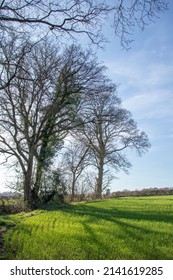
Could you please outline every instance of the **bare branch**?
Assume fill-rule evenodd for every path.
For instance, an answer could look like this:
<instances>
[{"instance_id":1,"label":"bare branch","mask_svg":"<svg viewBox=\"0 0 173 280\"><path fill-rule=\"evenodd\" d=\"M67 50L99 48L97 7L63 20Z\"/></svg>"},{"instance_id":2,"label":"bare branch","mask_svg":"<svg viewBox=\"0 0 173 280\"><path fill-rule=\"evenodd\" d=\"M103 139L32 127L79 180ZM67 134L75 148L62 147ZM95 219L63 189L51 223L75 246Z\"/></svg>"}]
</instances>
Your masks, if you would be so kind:
<instances>
[{"instance_id":1,"label":"bare branch","mask_svg":"<svg viewBox=\"0 0 173 280\"><path fill-rule=\"evenodd\" d=\"M88 37L92 44L96 44L100 45L105 39L102 33L102 28L108 16L111 12L114 16L114 22L113 24L115 35L120 37L121 46L127 49L130 45L132 39L129 39L137 27L142 29L151 22L158 18L161 13L165 12L168 8L168 4L166 0L136 0L130 1L120 0L116 0L114 6L107 4L103 1L85 0L80 1L72 0L66 1L46 0L48 1L41 0L37 1L21 0L15 1L1 1L0 10L0 21L1 29L6 30L12 30L16 32L28 33L32 34L34 28L34 37L36 34L43 37L47 34L52 33L59 37L79 39L76 37L80 34L84 34Z\"/></svg>"},{"instance_id":2,"label":"bare branch","mask_svg":"<svg viewBox=\"0 0 173 280\"><path fill-rule=\"evenodd\" d=\"M131 165L123 152L129 149L135 150L140 156L149 149L150 145L147 135L139 130L136 124L132 118L130 112L122 108L120 99L117 97L116 86L111 83L105 76L101 75L100 78L100 83L94 87L93 94L90 98L85 97L81 114L90 120L81 127L77 128L74 135L83 145L89 149L90 156L90 160L97 170L97 180L96 184L97 188L97 195L100 199L103 190L104 182L105 166L113 167L117 171L122 170L127 172Z\"/></svg>"}]
</instances>

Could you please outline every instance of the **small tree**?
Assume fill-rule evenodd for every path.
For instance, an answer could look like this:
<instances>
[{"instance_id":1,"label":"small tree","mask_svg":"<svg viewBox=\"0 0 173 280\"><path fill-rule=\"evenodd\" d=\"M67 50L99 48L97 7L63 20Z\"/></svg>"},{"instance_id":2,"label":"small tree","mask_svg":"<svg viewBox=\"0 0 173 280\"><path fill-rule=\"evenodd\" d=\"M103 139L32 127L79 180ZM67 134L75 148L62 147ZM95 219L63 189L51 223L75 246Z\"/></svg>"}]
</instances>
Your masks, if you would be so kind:
<instances>
[{"instance_id":1,"label":"small tree","mask_svg":"<svg viewBox=\"0 0 173 280\"><path fill-rule=\"evenodd\" d=\"M74 142L71 142L66 148L66 150L63 155L63 162L67 173L68 172L69 173L70 185L71 200L74 200L75 195L76 191L76 184L86 167L90 164L89 159L89 152L88 154L89 148L81 144L83 143L79 142L78 142L74 140Z\"/></svg>"}]
</instances>

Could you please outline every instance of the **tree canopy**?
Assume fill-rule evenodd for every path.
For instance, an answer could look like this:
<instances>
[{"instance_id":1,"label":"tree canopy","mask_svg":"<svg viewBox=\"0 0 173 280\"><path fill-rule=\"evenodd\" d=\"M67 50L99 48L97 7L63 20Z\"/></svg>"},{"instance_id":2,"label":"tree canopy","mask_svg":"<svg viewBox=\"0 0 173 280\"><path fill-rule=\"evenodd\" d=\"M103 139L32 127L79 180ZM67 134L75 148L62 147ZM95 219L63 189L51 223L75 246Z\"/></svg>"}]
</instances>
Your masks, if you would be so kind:
<instances>
[{"instance_id":1,"label":"tree canopy","mask_svg":"<svg viewBox=\"0 0 173 280\"><path fill-rule=\"evenodd\" d=\"M102 196L104 175L108 172L108 167L112 167L115 172L122 170L127 172L131 164L126 157L126 152L128 149L135 150L140 157L145 152L151 147L147 136L145 132L139 130L130 112L122 107L120 99L117 94L117 86L111 82L108 78L102 75L99 83L93 89L92 93L84 98L83 112L81 114L87 121L84 126L77 127L74 134L74 138L78 140L88 151L90 155L89 162L97 170L96 181L96 196L100 198Z\"/></svg>"},{"instance_id":2,"label":"tree canopy","mask_svg":"<svg viewBox=\"0 0 173 280\"><path fill-rule=\"evenodd\" d=\"M0 2L0 24L1 34L10 30L18 33L33 34L32 38L36 40L36 36L40 38L46 36L49 32L53 33L60 38L61 36L75 38L81 34L85 34L93 44L100 44L105 39L102 32L102 28L108 16L111 15L111 24L114 30L116 36L120 37L121 45L127 49L132 39L130 38L133 34L136 27L143 29L148 24L153 21L168 8L168 4L166 0L149 1L143 0L135 0L131 1L121 0L113 0L108 2L107 5L105 1L85 0L80 1L74 0L65 1L49 0L24 0L10 1L4 0Z\"/></svg>"},{"instance_id":3,"label":"tree canopy","mask_svg":"<svg viewBox=\"0 0 173 280\"><path fill-rule=\"evenodd\" d=\"M50 163L62 141L71 129L81 124L81 119L79 114L82 96L88 95L90 91L98 81L103 70L90 51L84 51L78 46L73 45L69 47L62 53L58 53L57 45L51 44L45 40L33 46L27 54L21 60L17 75L13 78L12 82L1 91L0 96L0 151L5 157L6 161L14 159L14 162L22 171L24 182L24 194L25 200L30 202L33 200L32 193L37 199L39 191L43 172ZM26 48L31 47L27 44Z\"/></svg>"}]
</instances>

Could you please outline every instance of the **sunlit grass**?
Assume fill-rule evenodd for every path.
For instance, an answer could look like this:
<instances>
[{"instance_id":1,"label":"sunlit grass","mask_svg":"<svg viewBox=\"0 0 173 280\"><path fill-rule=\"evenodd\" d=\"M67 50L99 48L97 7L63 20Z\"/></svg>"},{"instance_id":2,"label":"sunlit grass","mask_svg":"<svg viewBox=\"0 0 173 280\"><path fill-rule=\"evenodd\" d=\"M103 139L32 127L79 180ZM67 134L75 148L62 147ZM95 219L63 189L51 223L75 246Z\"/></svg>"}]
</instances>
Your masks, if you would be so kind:
<instances>
[{"instance_id":1,"label":"sunlit grass","mask_svg":"<svg viewBox=\"0 0 173 280\"><path fill-rule=\"evenodd\" d=\"M16 227L11 227L5 237L6 252L8 252L8 258L15 259L64 259L68 260L81 259L161 259L173 259L173 196L158 196L156 197L144 197L111 199L85 203L78 203L59 208L55 206L43 211L37 211L26 214L11 215L3 218L12 223L16 223Z\"/></svg>"}]
</instances>

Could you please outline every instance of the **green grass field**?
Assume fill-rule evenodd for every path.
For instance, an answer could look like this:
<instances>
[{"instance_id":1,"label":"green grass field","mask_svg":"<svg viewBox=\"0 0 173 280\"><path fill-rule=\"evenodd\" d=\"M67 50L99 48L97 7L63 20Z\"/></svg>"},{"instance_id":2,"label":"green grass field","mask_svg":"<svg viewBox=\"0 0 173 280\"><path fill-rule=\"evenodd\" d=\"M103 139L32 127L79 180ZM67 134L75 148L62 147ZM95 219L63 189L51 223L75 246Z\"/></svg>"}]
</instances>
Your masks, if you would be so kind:
<instances>
[{"instance_id":1,"label":"green grass field","mask_svg":"<svg viewBox=\"0 0 173 280\"><path fill-rule=\"evenodd\" d=\"M84 203L77 203L64 207L53 206L44 210L39 210L28 213L1 216L0 221L1 228L8 227L8 232L4 234L6 259L26 259L63 260L80 260L84 259L88 260L97 259L118 260L148 259L173 260L173 196L154 196L152 197L135 197L110 199Z\"/></svg>"}]
</instances>

